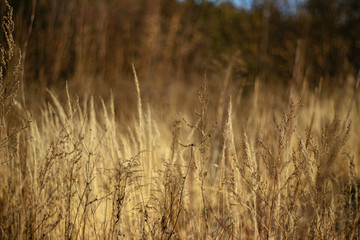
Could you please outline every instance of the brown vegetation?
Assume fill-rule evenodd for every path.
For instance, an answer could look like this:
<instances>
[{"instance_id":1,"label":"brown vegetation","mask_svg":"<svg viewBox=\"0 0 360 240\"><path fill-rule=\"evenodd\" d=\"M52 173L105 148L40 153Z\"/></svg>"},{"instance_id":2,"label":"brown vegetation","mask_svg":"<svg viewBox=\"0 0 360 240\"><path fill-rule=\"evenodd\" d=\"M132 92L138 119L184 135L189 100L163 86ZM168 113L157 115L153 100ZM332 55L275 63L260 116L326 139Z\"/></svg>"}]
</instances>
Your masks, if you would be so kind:
<instances>
[{"instance_id":1,"label":"brown vegetation","mask_svg":"<svg viewBox=\"0 0 360 240\"><path fill-rule=\"evenodd\" d=\"M254 78L240 74L239 69L246 61L241 53L223 56L205 75L199 76L204 69L198 62L206 57L211 59L211 51L197 58L196 54L202 34L192 31L198 22L185 27L182 15L193 2L147 1L149 12L143 12L131 1L104 1L109 5L98 3L87 6L83 1L74 1L70 4L54 1L50 12L46 11L47 1L38 1L38 9L51 19L46 26L48 37L39 37L38 49L29 42L24 74L26 103L16 99L20 87L21 55L13 40L14 29L12 7L4 0L1 49L0 90L0 239L265 239L356 239L360 237L359 191L360 161L360 108L358 90L360 75L353 77L348 71L346 80L341 81L342 88L336 91L328 91L329 80L312 81L301 73L305 65L300 43L295 41L290 84L276 84L266 81L267 71L254 73ZM128 15L118 17L126 19L133 14L145 16L148 26L142 36L132 40L130 32L135 31L139 17L124 24L101 20L109 18L120 8L128 9ZM117 31L109 31L111 24L118 24L123 34L120 48L107 42L118 40ZM166 12L166 4L181 6L181 11ZM258 64L270 68L268 56L263 57ZM59 90L63 83L54 84L62 78L68 80L64 90ZM219 10L229 5L205 5ZM29 85L42 91L35 97ZM35 59L39 65L32 71L30 62ZM34 31L39 31L40 23L35 20ZM171 19L162 22L160 15ZM107 56L111 53L113 57L109 63ZM51 55L50 59L37 60ZM53 89L45 88L48 83Z\"/></svg>"}]
</instances>

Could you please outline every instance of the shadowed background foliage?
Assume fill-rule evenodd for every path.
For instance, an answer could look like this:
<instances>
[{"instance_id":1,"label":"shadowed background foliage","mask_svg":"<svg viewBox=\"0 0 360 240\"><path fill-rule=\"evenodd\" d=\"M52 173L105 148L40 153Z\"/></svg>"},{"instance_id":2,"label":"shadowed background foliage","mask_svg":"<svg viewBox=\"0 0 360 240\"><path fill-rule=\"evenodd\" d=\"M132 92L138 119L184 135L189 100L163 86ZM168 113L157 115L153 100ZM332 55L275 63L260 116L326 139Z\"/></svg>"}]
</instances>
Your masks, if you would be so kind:
<instances>
[{"instance_id":1,"label":"shadowed background foliage","mask_svg":"<svg viewBox=\"0 0 360 240\"><path fill-rule=\"evenodd\" d=\"M355 75L359 67L360 43L359 44L360 2L355 0L312 0L302 1L297 4L296 10L290 9L291 1L276 1L269 0L253 1L250 9L239 8L226 1L217 2L187 0L180 2L175 0L89 1L91 0L55 1L37 0L33 28L26 51L25 76L26 89L43 89L43 87L63 87L67 80L74 90L91 93L94 88L108 94L109 87L117 91L127 89L125 80L131 73L131 64L134 63L144 87L149 93L159 85L163 88L178 80L190 82L197 75L221 73L231 62L233 70L232 80L237 81L242 78L252 83L257 77L266 82L276 84L287 84L292 79L308 79L310 86L316 86L321 79L332 87L345 84L346 77ZM17 42L23 44L27 36L33 1L12 1L17 26L16 35Z\"/></svg>"}]
</instances>

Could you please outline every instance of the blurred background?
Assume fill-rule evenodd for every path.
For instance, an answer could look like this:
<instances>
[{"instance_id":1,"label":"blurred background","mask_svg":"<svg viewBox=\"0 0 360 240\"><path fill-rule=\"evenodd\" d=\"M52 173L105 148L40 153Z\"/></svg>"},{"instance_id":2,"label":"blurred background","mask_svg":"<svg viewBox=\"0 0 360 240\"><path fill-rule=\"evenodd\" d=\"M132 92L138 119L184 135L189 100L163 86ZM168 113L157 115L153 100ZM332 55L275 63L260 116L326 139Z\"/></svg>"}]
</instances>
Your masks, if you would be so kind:
<instances>
[{"instance_id":1,"label":"blurred background","mask_svg":"<svg viewBox=\"0 0 360 240\"><path fill-rule=\"evenodd\" d=\"M249 0L223 1L189 0L105 0L101 1L83 0L64 1L60 0L14 0L9 3L14 7L14 14L16 30L15 41L21 49L26 54L23 79L27 100L31 105L31 98L41 96L47 88L63 90L67 81L71 90L77 94L97 94L106 98L112 89L117 101L125 101L130 104L135 96L131 66L132 62L137 70L144 99L157 101L166 96L182 97L180 89L189 90L195 85L199 87L205 73L210 82L210 86L215 89L222 85L225 78L229 79L230 89L237 89L240 85L252 87L257 78L261 83L271 86L286 86L292 81L299 89L306 80L306 87L312 89L320 83L331 91L346 84L348 78L356 75L359 68L360 58L360 0ZM35 19L30 30L32 15ZM134 94L128 94L130 86Z\"/></svg>"}]
</instances>

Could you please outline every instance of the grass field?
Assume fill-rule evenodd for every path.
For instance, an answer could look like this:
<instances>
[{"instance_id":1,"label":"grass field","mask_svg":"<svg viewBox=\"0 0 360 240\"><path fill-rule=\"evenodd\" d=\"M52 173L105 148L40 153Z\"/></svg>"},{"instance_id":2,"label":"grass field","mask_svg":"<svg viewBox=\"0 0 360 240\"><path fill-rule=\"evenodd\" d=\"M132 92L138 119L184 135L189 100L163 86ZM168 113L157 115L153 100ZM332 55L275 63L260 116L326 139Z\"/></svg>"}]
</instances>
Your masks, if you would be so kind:
<instances>
[{"instance_id":1,"label":"grass field","mask_svg":"<svg viewBox=\"0 0 360 240\"><path fill-rule=\"evenodd\" d=\"M257 80L249 84L244 79L238 84L232 84L226 75L218 79L205 76L192 86L176 82L165 89L160 88L151 91L165 93L155 99L143 98L142 79L138 79L134 65L127 93L135 97L133 102L116 102L116 92L108 91L109 97L105 100L97 96L78 97L69 90L59 91L47 90L47 101L33 100L38 109L25 108L17 96L19 70L10 31L7 35L7 43L2 48L1 82L0 183L0 239L358 239L360 235L359 175L360 171L360 107L357 89L360 79L350 78L343 89L327 92L321 84L312 91L305 78L296 86L270 86Z\"/></svg>"}]
</instances>

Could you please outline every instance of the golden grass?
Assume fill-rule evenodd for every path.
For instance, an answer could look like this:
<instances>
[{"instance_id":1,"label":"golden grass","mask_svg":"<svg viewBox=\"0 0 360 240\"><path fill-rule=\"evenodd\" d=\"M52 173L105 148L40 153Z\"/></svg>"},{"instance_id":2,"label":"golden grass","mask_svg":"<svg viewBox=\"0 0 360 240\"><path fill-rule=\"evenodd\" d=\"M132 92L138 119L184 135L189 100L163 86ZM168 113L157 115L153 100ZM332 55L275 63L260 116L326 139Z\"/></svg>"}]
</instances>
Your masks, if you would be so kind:
<instances>
[{"instance_id":1,"label":"golden grass","mask_svg":"<svg viewBox=\"0 0 360 240\"><path fill-rule=\"evenodd\" d=\"M246 94L243 86L231 97L229 76L225 76L225 84L208 81L206 75L197 96L197 101L175 99L169 108L159 108L160 104L143 102L140 91L141 83L133 66L135 85L133 90L137 95L137 108L132 109L133 121L120 121L116 109L125 103L115 103L112 94L108 102L93 97L78 99L65 90L67 101L63 104L52 90L47 91L51 100L43 103L41 112L29 122L27 116L32 115L19 104L10 108L10 103L2 97L0 183L0 239L230 239L359 239L360 212L359 207L359 147L360 111L359 98L356 92L359 78L337 94L321 96L321 88L314 93L305 87L301 90L270 87L257 81ZM5 106L17 119L17 126L4 112ZM187 111L182 114L175 108L185 102ZM193 89L178 88L189 98L196 98L185 92ZM221 90L218 99L217 94L218 84ZM14 67L14 73L20 71Z\"/></svg>"},{"instance_id":2,"label":"golden grass","mask_svg":"<svg viewBox=\"0 0 360 240\"><path fill-rule=\"evenodd\" d=\"M160 120L153 115L149 104L144 112L141 102L139 82L135 79L138 103L133 126L117 121L114 101L105 103L100 99L100 107L96 107L94 98L73 101L68 94L68 102L63 106L53 92L49 91L52 101L44 104L39 120L30 122L29 127L16 134L16 139L2 148L3 159L1 171L2 185L0 198L1 202L1 237L7 239L41 238L90 239L113 239L117 238L136 239L184 239L189 237L197 239L250 239L357 238L359 233L359 183L358 120L359 109L357 97L349 119L355 119L350 128L350 121L345 121L352 97L345 97L345 104L335 109L328 108L335 103L330 99L321 99L314 105L314 96L308 91L302 105L291 99L274 107L285 108L283 114L273 114L275 108L263 104L261 96L267 94L264 89L258 89L257 110L241 111L235 116L231 97L228 104L223 126L208 118L209 98L206 80L199 92L199 111L195 111L191 120L191 111L174 119L168 118ZM314 112L315 116L311 130L308 125Z\"/></svg>"}]
</instances>

